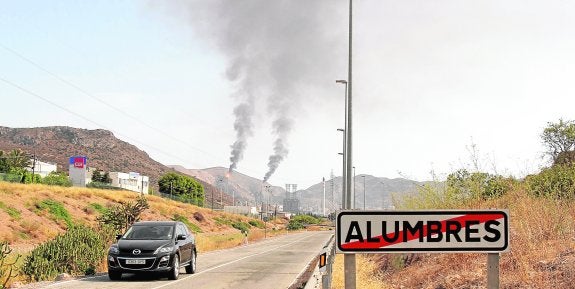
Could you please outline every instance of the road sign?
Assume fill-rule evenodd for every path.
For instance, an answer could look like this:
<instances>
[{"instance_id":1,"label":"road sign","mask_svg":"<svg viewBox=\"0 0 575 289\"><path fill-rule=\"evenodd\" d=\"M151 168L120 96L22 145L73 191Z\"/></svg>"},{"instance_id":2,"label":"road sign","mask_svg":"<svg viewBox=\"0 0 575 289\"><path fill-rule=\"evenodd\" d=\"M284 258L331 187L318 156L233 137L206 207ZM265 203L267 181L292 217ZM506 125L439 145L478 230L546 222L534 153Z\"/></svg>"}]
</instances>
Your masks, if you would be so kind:
<instances>
[{"instance_id":1,"label":"road sign","mask_svg":"<svg viewBox=\"0 0 575 289\"><path fill-rule=\"evenodd\" d=\"M337 214L336 235L336 253L382 253L387 252L402 253L425 252L450 252L454 253L471 252L482 252L487 253L504 252L508 250L509 242L509 215L507 210L436 210L432 211L342 211Z\"/></svg>"}]
</instances>

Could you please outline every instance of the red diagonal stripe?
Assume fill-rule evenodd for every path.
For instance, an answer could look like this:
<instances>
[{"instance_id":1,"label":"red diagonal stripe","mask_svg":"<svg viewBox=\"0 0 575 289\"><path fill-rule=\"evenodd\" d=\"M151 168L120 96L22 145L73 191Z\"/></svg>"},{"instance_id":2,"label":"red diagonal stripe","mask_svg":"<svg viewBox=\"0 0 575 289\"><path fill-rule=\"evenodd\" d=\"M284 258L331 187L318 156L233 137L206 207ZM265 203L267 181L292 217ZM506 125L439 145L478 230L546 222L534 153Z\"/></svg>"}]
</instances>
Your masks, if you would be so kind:
<instances>
[{"instance_id":1,"label":"red diagonal stripe","mask_svg":"<svg viewBox=\"0 0 575 289\"><path fill-rule=\"evenodd\" d=\"M491 220L495 220L504 218L504 215L500 213L495 213L491 214L470 214L457 217L451 219L441 220L441 232L443 233L447 230L446 221L455 221L461 223L463 228L465 227L464 225L465 221L471 221L469 220L477 221L481 224ZM385 247L399 243L404 242L402 237L397 238L397 240L393 242L388 242L383 239L381 235L373 237L379 239L379 243L371 242L367 242L367 240L361 241L357 241L346 243L341 245L342 249L373 249ZM420 233L412 234L408 233L407 241L418 239L420 235ZM425 236L427 235L428 225L424 225L421 234ZM387 234L387 237L391 239L394 235L394 232ZM398 231L399 236L403 236L403 231Z\"/></svg>"}]
</instances>

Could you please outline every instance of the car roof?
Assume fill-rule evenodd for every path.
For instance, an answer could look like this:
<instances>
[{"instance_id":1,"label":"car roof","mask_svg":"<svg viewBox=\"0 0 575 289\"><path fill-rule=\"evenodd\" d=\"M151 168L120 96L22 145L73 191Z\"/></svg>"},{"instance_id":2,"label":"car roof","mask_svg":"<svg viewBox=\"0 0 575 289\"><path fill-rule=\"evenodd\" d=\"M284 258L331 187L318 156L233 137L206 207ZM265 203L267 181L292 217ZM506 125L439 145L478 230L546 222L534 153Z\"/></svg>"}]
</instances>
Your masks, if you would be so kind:
<instances>
[{"instance_id":1,"label":"car roof","mask_svg":"<svg viewBox=\"0 0 575 289\"><path fill-rule=\"evenodd\" d=\"M172 226L182 222L174 221L141 221L133 224L133 226L139 226L146 225L148 226L153 225L151 226L158 225L168 225Z\"/></svg>"}]
</instances>

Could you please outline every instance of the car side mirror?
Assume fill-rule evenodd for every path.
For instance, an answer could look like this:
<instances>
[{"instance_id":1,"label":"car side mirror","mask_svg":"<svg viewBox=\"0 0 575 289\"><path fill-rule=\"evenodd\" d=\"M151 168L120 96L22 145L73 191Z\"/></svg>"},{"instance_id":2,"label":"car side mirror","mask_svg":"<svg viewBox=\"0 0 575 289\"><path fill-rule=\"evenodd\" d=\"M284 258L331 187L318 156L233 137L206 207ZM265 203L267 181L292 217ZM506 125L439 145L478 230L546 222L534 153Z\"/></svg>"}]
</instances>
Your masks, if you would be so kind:
<instances>
[{"instance_id":1,"label":"car side mirror","mask_svg":"<svg viewBox=\"0 0 575 289\"><path fill-rule=\"evenodd\" d=\"M116 240L120 240L118 239L122 238L123 235L119 234L117 235L116 236Z\"/></svg>"},{"instance_id":2,"label":"car side mirror","mask_svg":"<svg viewBox=\"0 0 575 289\"><path fill-rule=\"evenodd\" d=\"M186 240L186 235L180 234L177 236L177 240Z\"/></svg>"}]
</instances>

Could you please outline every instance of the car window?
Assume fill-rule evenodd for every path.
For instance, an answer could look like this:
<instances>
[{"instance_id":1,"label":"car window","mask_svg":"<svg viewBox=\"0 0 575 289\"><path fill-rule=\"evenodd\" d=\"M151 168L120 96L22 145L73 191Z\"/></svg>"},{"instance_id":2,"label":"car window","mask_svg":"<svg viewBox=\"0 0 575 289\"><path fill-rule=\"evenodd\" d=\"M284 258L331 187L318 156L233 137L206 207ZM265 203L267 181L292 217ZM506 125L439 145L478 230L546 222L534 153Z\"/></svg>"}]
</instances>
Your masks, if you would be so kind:
<instances>
[{"instance_id":1,"label":"car window","mask_svg":"<svg viewBox=\"0 0 575 289\"><path fill-rule=\"evenodd\" d=\"M121 239L144 240L165 240L173 238L173 227L168 225L140 225L136 226L132 226Z\"/></svg>"},{"instance_id":2,"label":"car window","mask_svg":"<svg viewBox=\"0 0 575 289\"><path fill-rule=\"evenodd\" d=\"M182 235L187 236L187 234L185 230L182 225L178 224L177 227L177 233L178 235Z\"/></svg>"}]
</instances>

